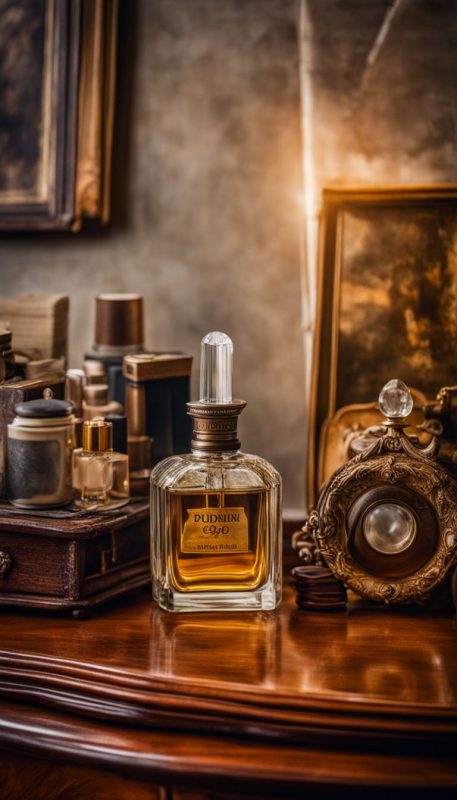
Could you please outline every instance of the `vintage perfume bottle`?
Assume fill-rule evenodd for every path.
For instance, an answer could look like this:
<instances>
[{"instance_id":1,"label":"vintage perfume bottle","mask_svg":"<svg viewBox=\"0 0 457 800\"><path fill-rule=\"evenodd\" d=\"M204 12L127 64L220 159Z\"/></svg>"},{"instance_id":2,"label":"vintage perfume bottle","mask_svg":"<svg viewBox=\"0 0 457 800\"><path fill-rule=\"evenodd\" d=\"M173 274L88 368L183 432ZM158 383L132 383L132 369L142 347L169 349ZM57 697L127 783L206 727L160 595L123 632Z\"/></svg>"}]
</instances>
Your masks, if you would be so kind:
<instances>
[{"instance_id":1,"label":"vintage perfume bottle","mask_svg":"<svg viewBox=\"0 0 457 800\"><path fill-rule=\"evenodd\" d=\"M267 461L255 456L241 453L237 432L237 418L246 405L244 401L232 399L232 366L233 346L229 336L219 332L211 332L202 341L200 384L200 401L187 403L188 413L193 419L193 437L190 454L169 457L156 466L151 475L151 554L154 597L161 607L171 611L226 610L272 610L279 604L281 597L281 477Z\"/></svg>"},{"instance_id":2,"label":"vintage perfume bottle","mask_svg":"<svg viewBox=\"0 0 457 800\"><path fill-rule=\"evenodd\" d=\"M113 451L113 427L111 423L103 420L84 421L82 437L83 446L73 451L72 472L72 477L75 505L88 510L104 510L117 508L129 503L129 487L128 456Z\"/></svg>"}]
</instances>

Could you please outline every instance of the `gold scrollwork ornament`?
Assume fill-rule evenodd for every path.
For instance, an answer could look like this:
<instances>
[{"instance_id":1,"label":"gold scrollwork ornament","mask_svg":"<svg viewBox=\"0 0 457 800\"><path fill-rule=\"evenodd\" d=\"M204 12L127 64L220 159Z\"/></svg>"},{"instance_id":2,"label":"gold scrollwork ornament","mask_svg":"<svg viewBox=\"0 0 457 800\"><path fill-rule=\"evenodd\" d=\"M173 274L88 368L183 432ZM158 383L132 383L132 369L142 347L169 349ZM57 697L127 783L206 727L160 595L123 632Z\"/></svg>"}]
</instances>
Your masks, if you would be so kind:
<instances>
[{"instance_id":1,"label":"gold scrollwork ornament","mask_svg":"<svg viewBox=\"0 0 457 800\"><path fill-rule=\"evenodd\" d=\"M336 471L324 487L315 510L308 520L307 533L313 536L322 557L335 576L357 594L371 600L398 604L424 601L432 590L445 580L457 563L457 481L446 469L436 462L437 442L435 438L427 448L416 448L404 432L404 423L397 418L388 419L385 434L364 451ZM438 538L432 557L409 576L398 578L388 578L372 574L357 562L348 548L347 516L352 504L365 492L379 485L401 486L424 497L433 508L438 524Z\"/></svg>"}]
</instances>

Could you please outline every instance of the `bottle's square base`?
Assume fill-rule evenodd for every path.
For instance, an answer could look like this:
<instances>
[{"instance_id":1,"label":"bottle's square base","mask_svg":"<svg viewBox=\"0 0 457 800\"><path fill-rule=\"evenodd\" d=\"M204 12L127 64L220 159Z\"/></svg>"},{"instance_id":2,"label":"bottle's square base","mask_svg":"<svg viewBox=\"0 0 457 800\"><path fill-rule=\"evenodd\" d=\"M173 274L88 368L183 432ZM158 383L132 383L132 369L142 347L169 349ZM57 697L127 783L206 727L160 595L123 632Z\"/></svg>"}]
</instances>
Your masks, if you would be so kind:
<instances>
[{"instance_id":1,"label":"bottle's square base","mask_svg":"<svg viewBox=\"0 0 457 800\"><path fill-rule=\"evenodd\" d=\"M264 587L263 589L241 592L178 592L171 589L163 589L155 594L155 599L161 608L171 612L228 611L270 611L275 609L281 601L281 592L273 587Z\"/></svg>"}]
</instances>

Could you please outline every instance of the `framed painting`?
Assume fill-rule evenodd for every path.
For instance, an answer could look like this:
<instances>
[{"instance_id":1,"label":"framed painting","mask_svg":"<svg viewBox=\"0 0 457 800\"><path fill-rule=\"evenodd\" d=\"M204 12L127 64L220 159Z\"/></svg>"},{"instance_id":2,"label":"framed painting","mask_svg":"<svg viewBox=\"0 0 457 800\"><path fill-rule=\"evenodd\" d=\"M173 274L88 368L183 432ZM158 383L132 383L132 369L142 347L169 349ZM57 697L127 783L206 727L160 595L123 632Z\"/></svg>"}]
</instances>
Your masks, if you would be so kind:
<instances>
[{"instance_id":1,"label":"framed painting","mask_svg":"<svg viewBox=\"0 0 457 800\"><path fill-rule=\"evenodd\" d=\"M455 382L457 369L456 349L457 333L457 186L329 189L324 191L321 221L317 316L315 333L309 428L308 477L308 498L311 505L317 495L316 470L322 429L339 409L356 404L374 403L383 385L392 378L399 378L429 399L434 398L440 387Z\"/></svg>"},{"instance_id":2,"label":"framed painting","mask_svg":"<svg viewBox=\"0 0 457 800\"><path fill-rule=\"evenodd\" d=\"M114 0L6 0L0 0L0 229L78 229L83 216L98 216L106 221L108 216L109 176L114 95L115 47L117 4Z\"/></svg>"}]
</instances>

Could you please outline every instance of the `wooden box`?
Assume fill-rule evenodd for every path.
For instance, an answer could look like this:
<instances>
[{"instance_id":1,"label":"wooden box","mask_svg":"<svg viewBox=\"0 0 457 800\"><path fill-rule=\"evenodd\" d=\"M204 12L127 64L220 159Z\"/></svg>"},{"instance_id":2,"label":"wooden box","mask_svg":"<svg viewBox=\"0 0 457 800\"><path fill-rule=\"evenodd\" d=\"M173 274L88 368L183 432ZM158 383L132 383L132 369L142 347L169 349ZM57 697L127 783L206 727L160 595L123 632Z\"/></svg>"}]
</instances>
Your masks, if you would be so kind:
<instances>
[{"instance_id":1,"label":"wooden box","mask_svg":"<svg viewBox=\"0 0 457 800\"><path fill-rule=\"evenodd\" d=\"M0 604L38 609L71 611L75 618L87 617L94 607L114 597L145 585L150 581L149 548L149 503L142 501L127 506L115 515L90 514L65 510L34 513L19 513L7 503L0 503Z\"/></svg>"}]
</instances>

